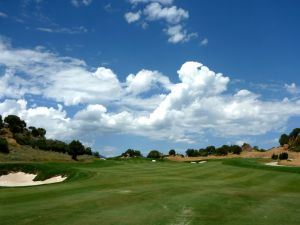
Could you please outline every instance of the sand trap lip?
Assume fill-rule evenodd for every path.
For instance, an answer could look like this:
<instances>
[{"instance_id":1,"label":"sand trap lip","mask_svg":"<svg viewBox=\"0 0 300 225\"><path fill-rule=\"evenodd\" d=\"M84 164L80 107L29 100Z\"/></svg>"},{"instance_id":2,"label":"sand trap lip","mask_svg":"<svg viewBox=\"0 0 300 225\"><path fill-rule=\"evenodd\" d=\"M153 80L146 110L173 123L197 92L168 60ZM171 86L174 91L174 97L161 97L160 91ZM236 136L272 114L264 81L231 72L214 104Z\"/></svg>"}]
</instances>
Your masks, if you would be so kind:
<instances>
[{"instance_id":1,"label":"sand trap lip","mask_svg":"<svg viewBox=\"0 0 300 225\"><path fill-rule=\"evenodd\" d=\"M21 172L11 172L13 173L8 173L10 174L0 176L0 186L5 187L14 187L31 186L47 184L56 183L64 181L67 177L60 176L56 176L43 181L34 181L33 182L34 178L38 175Z\"/></svg>"}]
</instances>

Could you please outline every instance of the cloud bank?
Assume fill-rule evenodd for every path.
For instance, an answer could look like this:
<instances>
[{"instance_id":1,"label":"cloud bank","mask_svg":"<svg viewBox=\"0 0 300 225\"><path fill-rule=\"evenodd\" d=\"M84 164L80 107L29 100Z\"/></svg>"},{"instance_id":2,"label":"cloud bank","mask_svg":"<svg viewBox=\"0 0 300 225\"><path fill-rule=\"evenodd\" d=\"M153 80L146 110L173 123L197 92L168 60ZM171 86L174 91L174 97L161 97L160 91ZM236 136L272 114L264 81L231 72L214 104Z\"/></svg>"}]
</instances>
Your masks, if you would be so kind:
<instances>
[{"instance_id":1,"label":"cloud bank","mask_svg":"<svg viewBox=\"0 0 300 225\"><path fill-rule=\"evenodd\" d=\"M224 136L258 135L277 130L285 126L288 120L294 116L300 116L300 100L296 98L280 100L266 101L260 99L259 95L244 89L232 93L227 90L230 82L230 78L220 73L216 73L199 62L191 61L185 62L177 71L179 82L174 83L165 75L158 71L142 69L135 74L129 74L124 82L120 81L118 77L111 68L101 67L94 69L90 69L85 62L79 59L57 55L40 46L34 49L25 49L13 48L9 42L1 39L0 44L0 65L1 69L0 80L0 114L4 115L13 114L19 115L29 124L46 128L48 137L62 139L83 138L110 133L126 134L142 136L152 139L167 140L192 143L208 136ZM42 104L34 99L42 99L46 102L51 101L58 105L53 108ZM67 113L69 106L76 110L72 115Z\"/></svg>"}]
</instances>

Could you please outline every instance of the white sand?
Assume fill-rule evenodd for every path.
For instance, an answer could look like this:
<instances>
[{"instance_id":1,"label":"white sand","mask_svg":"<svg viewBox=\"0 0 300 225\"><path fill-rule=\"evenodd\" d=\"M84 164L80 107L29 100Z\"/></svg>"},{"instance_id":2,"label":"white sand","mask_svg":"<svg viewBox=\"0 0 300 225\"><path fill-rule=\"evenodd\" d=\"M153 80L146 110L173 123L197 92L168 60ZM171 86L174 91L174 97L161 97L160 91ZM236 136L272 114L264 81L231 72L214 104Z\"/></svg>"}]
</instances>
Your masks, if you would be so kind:
<instances>
[{"instance_id":1,"label":"white sand","mask_svg":"<svg viewBox=\"0 0 300 225\"><path fill-rule=\"evenodd\" d=\"M41 185L45 184L56 183L64 181L67 177L57 176L53 177L43 181L33 181L36 176L35 174L30 174L22 172L15 172L13 173L8 173L10 174L0 176L0 186L7 187L15 187L28 186Z\"/></svg>"},{"instance_id":2,"label":"white sand","mask_svg":"<svg viewBox=\"0 0 300 225\"><path fill-rule=\"evenodd\" d=\"M284 165L279 165L278 162L268 162L270 163L266 163L265 165L272 166L282 166Z\"/></svg>"},{"instance_id":3,"label":"white sand","mask_svg":"<svg viewBox=\"0 0 300 225\"><path fill-rule=\"evenodd\" d=\"M201 163L206 163L208 161L201 161L197 163L203 164Z\"/></svg>"}]
</instances>

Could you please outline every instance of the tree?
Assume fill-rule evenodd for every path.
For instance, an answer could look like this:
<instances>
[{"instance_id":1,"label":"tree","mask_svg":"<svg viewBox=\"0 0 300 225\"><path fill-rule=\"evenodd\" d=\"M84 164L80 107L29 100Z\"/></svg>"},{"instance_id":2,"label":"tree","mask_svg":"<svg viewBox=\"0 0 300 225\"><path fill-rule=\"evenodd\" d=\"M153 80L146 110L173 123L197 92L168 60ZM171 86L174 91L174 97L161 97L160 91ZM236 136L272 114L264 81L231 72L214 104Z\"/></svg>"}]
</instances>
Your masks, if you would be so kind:
<instances>
[{"instance_id":1,"label":"tree","mask_svg":"<svg viewBox=\"0 0 300 225\"><path fill-rule=\"evenodd\" d=\"M3 122L2 116L0 114L0 129L3 128L4 125Z\"/></svg>"},{"instance_id":2,"label":"tree","mask_svg":"<svg viewBox=\"0 0 300 225\"><path fill-rule=\"evenodd\" d=\"M289 136L286 134L282 134L280 137L279 142L281 146L286 145L284 144L288 144L289 140Z\"/></svg>"},{"instance_id":3,"label":"tree","mask_svg":"<svg viewBox=\"0 0 300 225\"><path fill-rule=\"evenodd\" d=\"M31 131L32 136L37 137L39 137L44 138L46 134L46 130L43 128L36 128L32 126L29 127L29 128Z\"/></svg>"},{"instance_id":4,"label":"tree","mask_svg":"<svg viewBox=\"0 0 300 225\"><path fill-rule=\"evenodd\" d=\"M216 149L215 146L208 146L206 147L206 151L207 151L209 155L214 154L216 153Z\"/></svg>"},{"instance_id":5,"label":"tree","mask_svg":"<svg viewBox=\"0 0 300 225\"><path fill-rule=\"evenodd\" d=\"M140 151L138 150L131 149L127 149L124 153L121 154L121 156L126 157L142 157L142 155Z\"/></svg>"},{"instance_id":6,"label":"tree","mask_svg":"<svg viewBox=\"0 0 300 225\"><path fill-rule=\"evenodd\" d=\"M157 158L155 159L161 158L163 154L156 150L152 150L152 152L151 150L147 156L147 158Z\"/></svg>"},{"instance_id":7,"label":"tree","mask_svg":"<svg viewBox=\"0 0 300 225\"><path fill-rule=\"evenodd\" d=\"M298 136L300 132L300 128L295 128L289 135L289 137L294 139Z\"/></svg>"},{"instance_id":8,"label":"tree","mask_svg":"<svg viewBox=\"0 0 300 225\"><path fill-rule=\"evenodd\" d=\"M0 138L0 152L5 153L9 153L8 143L6 139L4 138Z\"/></svg>"},{"instance_id":9,"label":"tree","mask_svg":"<svg viewBox=\"0 0 300 225\"><path fill-rule=\"evenodd\" d=\"M229 147L230 148L228 145L223 145L223 146L216 149L216 154L219 155L227 155L229 151Z\"/></svg>"},{"instance_id":10,"label":"tree","mask_svg":"<svg viewBox=\"0 0 300 225\"><path fill-rule=\"evenodd\" d=\"M169 152L169 155L174 156L176 155L176 151L173 149L172 148Z\"/></svg>"},{"instance_id":11,"label":"tree","mask_svg":"<svg viewBox=\"0 0 300 225\"><path fill-rule=\"evenodd\" d=\"M230 148L231 150L230 151L234 154L240 154L242 152L242 148L240 146L236 145L232 145Z\"/></svg>"},{"instance_id":12,"label":"tree","mask_svg":"<svg viewBox=\"0 0 300 225\"><path fill-rule=\"evenodd\" d=\"M84 154L88 155L92 155L92 151L91 147L87 147L86 149L85 147L85 151Z\"/></svg>"},{"instance_id":13,"label":"tree","mask_svg":"<svg viewBox=\"0 0 300 225\"><path fill-rule=\"evenodd\" d=\"M44 138L46 134L46 130L43 128L39 128L37 129L38 133L39 137L40 137Z\"/></svg>"},{"instance_id":14,"label":"tree","mask_svg":"<svg viewBox=\"0 0 300 225\"><path fill-rule=\"evenodd\" d=\"M71 155L73 160L77 160L77 156L79 155L83 155L85 151L85 148L80 141L76 140L73 140L69 145L69 155Z\"/></svg>"},{"instance_id":15,"label":"tree","mask_svg":"<svg viewBox=\"0 0 300 225\"><path fill-rule=\"evenodd\" d=\"M93 152L92 155L97 158L100 158L100 156L99 152Z\"/></svg>"},{"instance_id":16,"label":"tree","mask_svg":"<svg viewBox=\"0 0 300 225\"><path fill-rule=\"evenodd\" d=\"M186 155L189 157L197 157L199 155L199 151L194 149L187 149L186 151Z\"/></svg>"},{"instance_id":17,"label":"tree","mask_svg":"<svg viewBox=\"0 0 300 225\"><path fill-rule=\"evenodd\" d=\"M21 120L18 116L14 115L7 115L9 116L5 117L4 122L8 124L10 129L12 133L19 133L23 132L24 128L26 128L26 124L25 121Z\"/></svg>"}]
</instances>

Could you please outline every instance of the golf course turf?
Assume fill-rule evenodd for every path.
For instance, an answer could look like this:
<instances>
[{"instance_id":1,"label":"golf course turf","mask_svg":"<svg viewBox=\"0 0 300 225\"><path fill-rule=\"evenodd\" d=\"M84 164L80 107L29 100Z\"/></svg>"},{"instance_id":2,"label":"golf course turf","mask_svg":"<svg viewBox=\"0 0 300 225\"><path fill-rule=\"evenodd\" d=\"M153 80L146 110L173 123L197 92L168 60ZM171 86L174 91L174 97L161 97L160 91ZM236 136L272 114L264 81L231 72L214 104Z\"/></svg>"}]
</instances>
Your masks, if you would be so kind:
<instances>
[{"instance_id":1,"label":"golf course turf","mask_svg":"<svg viewBox=\"0 0 300 225\"><path fill-rule=\"evenodd\" d=\"M61 183L30 187L6 188L0 188L0 225L38 224L69 225L87 225L91 224L108 225L126 224L131 225L288 225L300 225L300 168L278 167L265 166L257 159L234 159L214 160L201 164L194 164L183 162L176 162L162 161L152 162L146 159L129 159L127 160L101 160L90 163L58 163L0 164L0 169L3 173L13 170L20 170L38 173L38 179L45 179L50 176L61 174L68 176L67 180Z\"/></svg>"}]
</instances>

